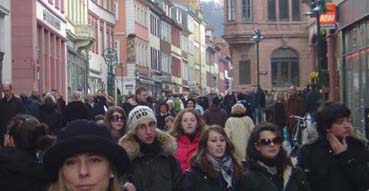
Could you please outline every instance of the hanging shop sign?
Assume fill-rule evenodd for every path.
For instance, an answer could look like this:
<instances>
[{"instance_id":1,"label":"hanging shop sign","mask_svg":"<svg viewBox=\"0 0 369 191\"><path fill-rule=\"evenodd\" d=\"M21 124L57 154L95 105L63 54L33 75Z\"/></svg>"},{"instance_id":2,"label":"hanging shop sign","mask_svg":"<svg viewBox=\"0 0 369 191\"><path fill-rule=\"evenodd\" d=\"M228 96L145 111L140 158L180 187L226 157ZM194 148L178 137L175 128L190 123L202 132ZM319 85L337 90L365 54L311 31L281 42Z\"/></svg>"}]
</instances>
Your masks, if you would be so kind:
<instances>
[{"instance_id":1,"label":"hanging shop sign","mask_svg":"<svg viewBox=\"0 0 369 191\"><path fill-rule=\"evenodd\" d=\"M337 8L335 4L326 4L326 13L322 14L321 13L319 18L320 22L320 25L322 29L336 29L337 17L337 16L336 12Z\"/></svg>"}]
</instances>

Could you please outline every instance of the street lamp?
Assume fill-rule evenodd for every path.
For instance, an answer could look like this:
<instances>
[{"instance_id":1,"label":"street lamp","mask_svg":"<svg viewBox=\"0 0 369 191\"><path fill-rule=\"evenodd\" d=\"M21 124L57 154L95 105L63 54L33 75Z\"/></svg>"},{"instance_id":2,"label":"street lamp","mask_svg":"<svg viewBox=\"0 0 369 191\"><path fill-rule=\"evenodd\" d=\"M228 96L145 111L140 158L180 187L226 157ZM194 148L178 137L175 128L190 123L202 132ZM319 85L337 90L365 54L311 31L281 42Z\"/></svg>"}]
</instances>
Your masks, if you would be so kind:
<instances>
[{"instance_id":1,"label":"street lamp","mask_svg":"<svg viewBox=\"0 0 369 191\"><path fill-rule=\"evenodd\" d=\"M252 41L253 39L256 43L256 70L257 68L256 74L257 84L258 88L260 86L259 73L259 43L262 38L261 33L259 28L256 28L254 31L254 33L252 37Z\"/></svg>"},{"instance_id":2,"label":"street lamp","mask_svg":"<svg viewBox=\"0 0 369 191\"><path fill-rule=\"evenodd\" d=\"M259 43L262 38L261 33L259 28L256 28L252 37L252 40L256 42L256 78L257 84L256 97L257 105L256 118L257 122L260 122L261 120L261 112L259 95L260 93L260 87L259 70Z\"/></svg>"},{"instance_id":3,"label":"street lamp","mask_svg":"<svg viewBox=\"0 0 369 191\"><path fill-rule=\"evenodd\" d=\"M325 13L326 11L325 4L325 0L312 0L311 3L311 10L307 12L307 16L308 15L312 17L316 17L317 40L317 56L318 76L318 87L321 88L322 88L323 77L322 73L323 59L323 49L322 44L323 42L322 37L320 32L321 28L320 19L320 15Z\"/></svg>"},{"instance_id":4,"label":"street lamp","mask_svg":"<svg viewBox=\"0 0 369 191\"><path fill-rule=\"evenodd\" d=\"M113 71L114 66L117 64L117 51L113 48L108 48L104 50L104 55L105 62L108 66L108 92L109 96L110 96L114 97L114 93L115 79L114 81L115 75Z\"/></svg>"}]
</instances>

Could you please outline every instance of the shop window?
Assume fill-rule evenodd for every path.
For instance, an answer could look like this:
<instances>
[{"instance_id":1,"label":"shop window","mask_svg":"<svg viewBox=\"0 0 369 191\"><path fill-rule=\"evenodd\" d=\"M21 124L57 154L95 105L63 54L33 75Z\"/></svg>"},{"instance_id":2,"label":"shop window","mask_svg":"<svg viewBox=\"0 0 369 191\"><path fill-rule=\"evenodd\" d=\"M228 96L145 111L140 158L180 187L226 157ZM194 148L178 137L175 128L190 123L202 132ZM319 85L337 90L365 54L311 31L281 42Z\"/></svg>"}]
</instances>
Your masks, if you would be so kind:
<instances>
[{"instance_id":1,"label":"shop window","mask_svg":"<svg viewBox=\"0 0 369 191\"><path fill-rule=\"evenodd\" d=\"M299 85L299 62L298 57L295 51L291 49L286 48L282 48L273 52L271 59L272 77L272 83L273 87L286 87L292 85L300 86Z\"/></svg>"}]
</instances>

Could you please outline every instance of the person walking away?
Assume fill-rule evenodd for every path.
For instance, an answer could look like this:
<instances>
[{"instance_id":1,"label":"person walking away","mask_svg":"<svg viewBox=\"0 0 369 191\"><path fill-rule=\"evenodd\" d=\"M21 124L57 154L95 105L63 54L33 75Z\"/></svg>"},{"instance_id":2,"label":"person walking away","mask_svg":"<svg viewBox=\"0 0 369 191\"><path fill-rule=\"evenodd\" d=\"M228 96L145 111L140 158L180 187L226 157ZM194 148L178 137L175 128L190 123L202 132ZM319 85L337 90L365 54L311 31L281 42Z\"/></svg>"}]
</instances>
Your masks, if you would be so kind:
<instances>
[{"instance_id":1,"label":"person walking away","mask_svg":"<svg viewBox=\"0 0 369 191\"><path fill-rule=\"evenodd\" d=\"M16 115L9 123L5 136L4 147L0 149L0 190L5 191L46 191L48 181L48 177L44 171L39 157L38 152L44 150L52 144L53 140L47 133L47 125L38 121L34 116L28 115ZM47 142L51 144L42 144Z\"/></svg>"},{"instance_id":2,"label":"person walking away","mask_svg":"<svg viewBox=\"0 0 369 191\"><path fill-rule=\"evenodd\" d=\"M51 134L55 135L63 126L63 116L58 107L56 100L52 94L51 93L47 93L44 98L43 104L41 105L40 110L40 116L39 120L42 122L47 124L49 129L50 134Z\"/></svg>"},{"instance_id":3,"label":"person walking away","mask_svg":"<svg viewBox=\"0 0 369 191\"><path fill-rule=\"evenodd\" d=\"M245 165L246 159L246 154L247 142L251 133L252 129L254 128L254 124L251 118L246 115L246 108L240 103L236 103L232 108L230 117L227 120L225 124L225 131L230 140L233 144L235 148L235 156L239 163Z\"/></svg>"},{"instance_id":4,"label":"person walking away","mask_svg":"<svg viewBox=\"0 0 369 191\"><path fill-rule=\"evenodd\" d=\"M87 109L81 100L80 96L80 92L76 92L72 93L72 98L71 96L72 101L68 103L64 116L65 116L65 122L68 123L74 120L79 119L89 119L90 116Z\"/></svg>"},{"instance_id":5,"label":"person walking away","mask_svg":"<svg viewBox=\"0 0 369 191\"><path fill-rule=\"evenodd\" d=\"M203 117L204 120L207 125L213 125L215 124L220 126L224 128L225 123L227 119L227 115L224 110L219 107L220 101L218 97L215 97L212 101L212 105L204 112Z\"/></svg>"}]
</instances>

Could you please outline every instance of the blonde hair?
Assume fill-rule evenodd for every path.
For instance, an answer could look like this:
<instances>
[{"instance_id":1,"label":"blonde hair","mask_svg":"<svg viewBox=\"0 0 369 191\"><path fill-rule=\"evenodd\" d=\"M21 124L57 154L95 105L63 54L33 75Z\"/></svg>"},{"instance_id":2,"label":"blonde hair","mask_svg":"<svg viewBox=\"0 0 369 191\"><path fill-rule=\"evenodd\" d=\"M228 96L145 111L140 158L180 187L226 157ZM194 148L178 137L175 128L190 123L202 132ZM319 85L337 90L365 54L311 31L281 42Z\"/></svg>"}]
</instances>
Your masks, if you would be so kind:
<instances>
[{"instance_id":1,"label":"blonde hair","mask_svg":"<svg viewBox=\"0 0 369 191\"><path fill-rule=\"evenodd\" d=\"M47 191L68 191L66 187L65 188L64 180L63 178L61 169L60 168L58 175L58 180L50 185ZM107 191L119 191L121 190L120 183L118 177L114 171L113 170L114 177L111 181L110 179L109 187Z\"/></svg>"}]
</instances>

